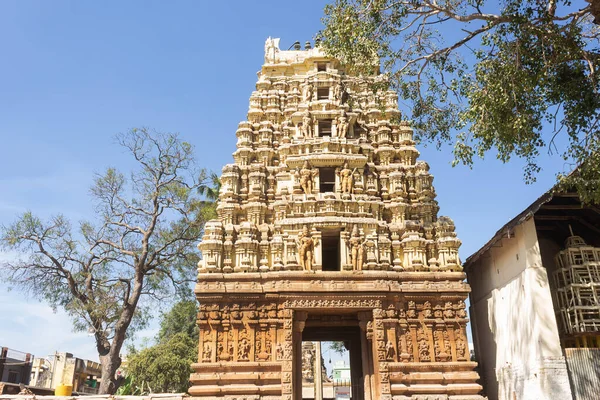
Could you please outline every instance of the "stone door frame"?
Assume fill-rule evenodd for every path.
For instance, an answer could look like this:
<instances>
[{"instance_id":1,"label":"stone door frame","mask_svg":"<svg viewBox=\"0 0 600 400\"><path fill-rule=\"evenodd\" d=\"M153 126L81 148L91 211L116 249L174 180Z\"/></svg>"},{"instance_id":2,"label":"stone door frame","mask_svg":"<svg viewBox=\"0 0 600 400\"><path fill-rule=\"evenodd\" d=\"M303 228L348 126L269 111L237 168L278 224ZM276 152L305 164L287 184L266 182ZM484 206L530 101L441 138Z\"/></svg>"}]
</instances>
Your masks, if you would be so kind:
<instances>
[{"instance_id":1,"label":"stone door frame","mask_svg":"<svg viewBox=\"0 0 600 400\"><path fill-rule=\"evenodd\" d=\"M309 314L336 315L335 309L339 309L339 314L353 314L357 316L360 337L361 373L356 375L362 376L362 385L364 389L364 396L362 400L379 400L381 392L379 375L379 364L376 357L377 353L376 344L373 338L373 325L375 310L381 310L382 302L378 299L322 299L300 300L286 301L286 308L290 309L292 330L291 335L291 343L287 344L291 351L289 362L282 365L282 376L287 376L291 378L289 384L291 390L287 390L291 394L283 397L292 400L302 400L302 348L303 334Z\"/></svg>"}]
</instances>

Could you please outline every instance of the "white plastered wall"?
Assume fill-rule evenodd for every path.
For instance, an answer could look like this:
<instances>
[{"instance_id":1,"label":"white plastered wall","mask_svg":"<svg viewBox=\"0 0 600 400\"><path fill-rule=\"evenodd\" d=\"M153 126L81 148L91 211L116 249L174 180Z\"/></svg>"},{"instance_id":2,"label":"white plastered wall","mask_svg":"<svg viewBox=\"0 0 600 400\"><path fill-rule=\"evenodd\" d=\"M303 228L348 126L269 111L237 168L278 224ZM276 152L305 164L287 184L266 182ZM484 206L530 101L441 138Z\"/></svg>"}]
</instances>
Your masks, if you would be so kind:
<instances>
[{"instance_id":1,"label":"white plastered wall","mask_svg":"<svg viewBox=\"0 0 600 400\"><path fill-rule=\"evenodd\" d=\"M472 318L475 344L487 394L490 400L532 400L571 399L571 395L565 361L561 349L546 270L543 266L534 222L531 218L514 228L509 237L503 238L477 260L469 269L469 282L471 286Z\"/></svg>"}]
</instances>

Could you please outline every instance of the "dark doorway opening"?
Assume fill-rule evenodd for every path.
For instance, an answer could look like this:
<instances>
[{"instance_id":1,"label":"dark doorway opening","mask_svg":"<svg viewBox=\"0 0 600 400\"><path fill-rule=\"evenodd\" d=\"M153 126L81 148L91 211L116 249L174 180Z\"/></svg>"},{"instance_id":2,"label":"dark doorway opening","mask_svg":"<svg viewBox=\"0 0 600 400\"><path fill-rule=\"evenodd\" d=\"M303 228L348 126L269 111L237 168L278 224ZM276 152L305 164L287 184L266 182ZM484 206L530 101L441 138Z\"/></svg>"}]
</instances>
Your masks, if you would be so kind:
<instances>
[{"instance_id":1,"label":"dark doorway opening","mask_svg":"<svg viewBox=\"0 0 600 400\"><path fill-rule=\"evenodd\" d=\"M320 181L319 189L320 193L330 192L334 192L335 188L335 168L319 168L319 183Z\"/></svg>"},{"instance_id":2,"label":"dark doorway opening","mask_svg":"<svg viewBox=\"0 0 600 400\"><path fill-rule=\"evenodd\" d=\"M329 99L329 88L327 87L323 88L318 88L317 91L317 100L325 100Z\"/></svg>"},{"instance_id":3,"label":"dark doorway opening","mask_svg":"<svg viewBox=\"0 0 600 400\"><path fill-rule=\"evenodd\" d=\"M322 232L322 271L340 271L340 229L324 229Z\"/></svg>"},{"instance_id":4,"label":"dark doorway opening","mask_svg":"<svg viewBox=\"0 0 600 400\"><path fill-rule=\"evenodd\" d=\"M332 121L330 120L320 120L318 123L319 132L319 136L321 137L330 136L332 135Z\"/></svg>"}]
</instances>

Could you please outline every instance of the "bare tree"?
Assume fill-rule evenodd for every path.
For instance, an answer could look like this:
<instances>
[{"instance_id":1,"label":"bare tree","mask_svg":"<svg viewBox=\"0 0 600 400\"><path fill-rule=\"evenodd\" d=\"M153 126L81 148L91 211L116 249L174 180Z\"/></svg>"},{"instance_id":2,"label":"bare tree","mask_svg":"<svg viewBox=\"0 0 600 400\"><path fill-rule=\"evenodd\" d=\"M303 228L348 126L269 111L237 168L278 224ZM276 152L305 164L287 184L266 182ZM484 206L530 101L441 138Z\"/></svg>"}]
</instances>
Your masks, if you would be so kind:
<instances>
[{"instance_id":1,"label":"bare tree","mask_svg":"<svg viewBox=\"0 0 600 400\"><path fill-rule=\"evenodd\" d=\"M55 308L62 307L72 316L76 330L87 330L93 334L102 367L101 393L114 393L118 385L115 375L121 363L120 353L125 339L147 322L153 302L189 289L198 259L195 245L200 239L205 220L203 210L208 205L198 197L198 189L207 185L207 174L195 166L192 146L180 140L176 134L160 133L143 129L135 129L117 136L118 143L130 152L138 166L128 177L109 167L103 175L97 175L90 192L96 204L97 220L93 222L80 222L75 230L64 216L58 215L45 222L30 212L23 213L13 224L0 228L0 243L3 248L22 255L19 260L1 262L0 271L14 285L46 301Z\"/></svg>"}]
</instances>

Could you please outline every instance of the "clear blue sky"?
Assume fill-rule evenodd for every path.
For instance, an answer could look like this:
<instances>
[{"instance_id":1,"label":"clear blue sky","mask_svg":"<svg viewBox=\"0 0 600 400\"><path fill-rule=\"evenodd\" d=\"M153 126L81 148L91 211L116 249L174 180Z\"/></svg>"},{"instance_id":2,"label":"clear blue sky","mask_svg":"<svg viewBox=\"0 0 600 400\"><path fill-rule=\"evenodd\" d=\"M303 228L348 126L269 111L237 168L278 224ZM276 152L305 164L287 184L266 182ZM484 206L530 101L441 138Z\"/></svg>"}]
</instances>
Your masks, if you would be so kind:
<instances>
[{"instance_id":1,"label":"clear blue sky","mask_svg":"<svg viewBox=\"0 0 600 400\"><path fill-rule=\"evenodd\" d=\"M0 224L8 224L21 212L30 209L45 217L61 211L75 221L94 217L87 193L94 173L113 165L127 171L129 160L113 142L114 134L138 126L152 127L158 130L180 132L184 139L196 145L199 164L216 171L232 160L231 154L235 149L237 123L245 119L250 95L263 59L264 40L269 36L282 38L281 47L286 49L296 40L309 41L320 28L324 1L127 1L1 0L0 6ZM506 222L517 214L552 185L555 173L564 169L561 158L542 156L544 169L535 185L524 185L522 177L523 162L517 161L505 166L491 157L477 162L473 170L463 167L452 168L449 149L438 153L433 146L420 148L421 158L430 163L441 209L440 215L453 217L462 242L461 255L463 260L480 247ZM71 333L68 317L17 292L5 293L5 286L0 286L0 345L41 355L59 351L69 351L80 357L96 358L92 340L84 333ZM140 334L154 336L153 330Z\"/></svg>"}]
</instances>

